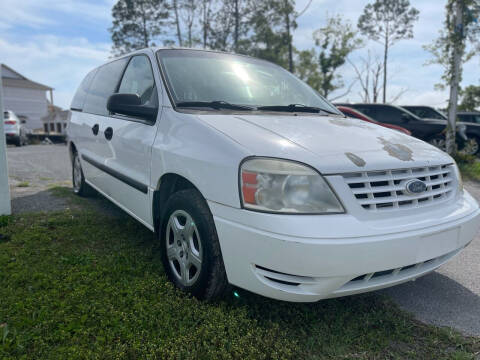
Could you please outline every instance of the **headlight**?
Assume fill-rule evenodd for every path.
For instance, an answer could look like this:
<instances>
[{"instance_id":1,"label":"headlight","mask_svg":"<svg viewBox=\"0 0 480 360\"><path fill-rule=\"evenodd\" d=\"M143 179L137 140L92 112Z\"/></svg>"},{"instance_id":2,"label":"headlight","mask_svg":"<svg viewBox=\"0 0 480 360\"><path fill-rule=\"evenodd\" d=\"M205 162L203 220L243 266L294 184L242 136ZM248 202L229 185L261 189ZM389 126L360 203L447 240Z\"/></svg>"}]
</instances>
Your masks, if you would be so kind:
<instances>
[{"instance_id":1,"label":"headlight","mask_svg":"<svg viewBox=\"0 0 480 360\"><path fill-rule=\"evenodd\" d=\"M254 158L243 162L240 169L240 181L242 201L244 208L260 211L284 213L310 214L343 213L344 209L333 192L321 175L311 168L293 161L264 158Z\"/></svg>"},{"instance_id":2,"label":"headlight","mask_svg":"<svg viewBox=\"0 0 480 360\"><path fill-rule=\"evenodd\" d=\"M461 193L463 192L463 188L464 189L462 176L457 164L455 163L454 162L453 169L454 167L454 172L457 179L458 187L458 192Z\"/></svg>"}]
</instances>

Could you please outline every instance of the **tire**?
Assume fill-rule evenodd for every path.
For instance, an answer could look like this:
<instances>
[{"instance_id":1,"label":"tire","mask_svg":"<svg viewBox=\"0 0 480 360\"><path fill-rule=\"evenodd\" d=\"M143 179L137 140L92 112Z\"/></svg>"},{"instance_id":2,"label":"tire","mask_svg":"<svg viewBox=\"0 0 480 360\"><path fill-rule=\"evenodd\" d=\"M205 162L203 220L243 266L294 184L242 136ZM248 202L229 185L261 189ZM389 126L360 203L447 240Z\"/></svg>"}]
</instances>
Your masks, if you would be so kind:
<instances>
[{"instance_id":1,"label":"tire","mask_svg":"<svg viewBox=\"0 0 480 360\"><path fill-rule=\"evenodd\" d=\"M21 147L22 145L22 141L20 136L15 142L16 147Z\"/></svg>"},{"instance_id":2,"label":"tire","mask_svg":"<svg viewBox=\"0 0 480 360\"><path fill-rule=\"evenodd\" d=\"M196 189L186 189L173 194L167 201L162 223L160 227L159 235L162 262L168 278L181 290L187 292L200 299L207 300L213 300L222 296L228 288L228 283L220 247L213 218L207 205L201 194Z\"/></svg>"},{"instance_id":3,"label":"tire","mask_svg":"<svg viewBox=\"0 0 480 360\"><path fill-rule=\"evenodd\" d=\"M477 156L480 150L480 138L479 138L475 136L470 136L466 135L468 136L468 140L464 145L460 152L461 153L468 155Z\"/></svg>"},{"instance_id":4,"label":"tire","mask_svg":"<svg viewBox=\"0 0 480 360\"><path fill-rule=\"evenodd\" d=\"M96 191L85 182L85 180L79 156L77 152L74 152L72 156L72 181L73 189L74 193L80 196L85 197L90 197L95 195Z\"/></svg>"},{"instance_id":5,"label":"tire","mask_svg":"<svg viewBox=\"0 0 480 360\"><path fill-rule=\"evenodd\" d=\"M434 146L443 151L446 151L446 142L445 137L441 136L437 136L430 138L428 141L428 143Z\"/></svg>"}]
</instances>

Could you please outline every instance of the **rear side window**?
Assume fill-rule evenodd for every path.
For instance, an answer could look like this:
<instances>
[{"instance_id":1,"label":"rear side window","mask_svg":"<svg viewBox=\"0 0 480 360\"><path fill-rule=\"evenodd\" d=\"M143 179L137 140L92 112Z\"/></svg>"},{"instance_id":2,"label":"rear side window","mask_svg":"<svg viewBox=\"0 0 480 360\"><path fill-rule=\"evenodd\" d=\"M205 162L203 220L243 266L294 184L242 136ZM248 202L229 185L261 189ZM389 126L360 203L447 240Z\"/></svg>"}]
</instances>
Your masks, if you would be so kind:
<instances>
[{"instance_id":1,"label":"rear side window","mask_svg":"<svg viewBox=\"0 0 480 360\"><path fill-rule=\"evenodd\" d=\"M120 93L137 94L141 99L142 105L156 106L158 102L153 73L150 61L147 56L142 55L138 56L135 56L131 59L125 72L118 92Z\"/></svg>"},{"instance_id":2,"label":"rear side window","mask_svg":"<svg viewBox=\"0 0 480 360\"><path fill-rule=\"evenodd\" d=\"M74 96L72 100L71 106L71 110L82 110L84 105L85 99L91 82L96 72L96 70L94 70L89 73L86 76L83 80Z\"/></svg>"},{"instance_id":3,"label":"rear side window","mask_svg":"<svg viewBox=\"0 0 480 360\"><path fill-rule=\"evenodd\" d=\"M9 119L9 112L4 112L4 117L5 121L7 119Z\"/></svg>"},{"instance_id":4,"label":"rear side window","mask_svg":"<svg viewBox=\"0 0 480 360\"><path fill-rule=\"evenodd\" d=\"M128 58L124 58L107 64L98 69L89 88L85 103L83 107L84 112L100 115L107 116L108 112L106 106L109 96L115 93L117 87Z\"/></svg>"},{"instance_id":5,"label":"rear side window","mask_svg":"<svg viewBox=\"0 0 480 360\"><path fill-rule=\"evenodd\" d=\"M357 107L357 111L358 110L364 114L370 116L368 117L376 118L376 109L372 107Z\"/></svg>"}]
</instances>

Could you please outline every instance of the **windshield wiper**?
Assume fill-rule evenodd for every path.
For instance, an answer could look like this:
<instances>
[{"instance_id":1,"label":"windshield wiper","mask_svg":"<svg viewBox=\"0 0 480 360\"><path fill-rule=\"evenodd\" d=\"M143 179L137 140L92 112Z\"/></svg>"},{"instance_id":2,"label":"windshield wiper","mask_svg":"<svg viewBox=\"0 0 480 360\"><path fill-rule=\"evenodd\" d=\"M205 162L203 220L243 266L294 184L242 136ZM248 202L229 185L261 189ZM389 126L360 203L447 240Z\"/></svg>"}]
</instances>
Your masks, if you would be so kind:
<instances>
[{"instance_id":1,"label":"windshield wiper","mask_svg":"<svg viewBox=\"0 0 480 360\"><path fill-rule=\"evenodd\" d=\"M265 106L261 106L257 107L257 110L269 111L292 112L301 112L316 113L325 112L325 113L338 115L338 113L322 108L310 106L308 106L301 104L292 104L288 105L279 105Z\"/></svg>"},{"instance_id":2,"label":"windshield wiper","mask_svg":"<svg viewBox=\"0 0 480 360\"><path fill-rule=\"evenodd\" d=\"M207 107L215 109L243 110L248 111L255 110L255 108L248 106L236 104L229 103L225 101L185 101L176 103L176 107Z\"/></svg>"}]
</instances>

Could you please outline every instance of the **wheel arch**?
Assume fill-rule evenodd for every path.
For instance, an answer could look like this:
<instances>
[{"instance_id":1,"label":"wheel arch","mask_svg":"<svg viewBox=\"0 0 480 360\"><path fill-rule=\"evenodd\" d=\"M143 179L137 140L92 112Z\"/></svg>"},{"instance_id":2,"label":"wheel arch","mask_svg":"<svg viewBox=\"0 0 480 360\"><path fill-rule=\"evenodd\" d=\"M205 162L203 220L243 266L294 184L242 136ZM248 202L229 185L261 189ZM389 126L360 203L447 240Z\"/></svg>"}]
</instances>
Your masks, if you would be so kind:
<instances>
[{"instance_id":1,"label":"wheel arch","mask_svg":"<svg viewBox=\"0 0 480 360\"><path fill-rule=\"evenodd\" d=\"M152 214L155 231L158 231L163 218L165 207L161 205L165 204L171 195L179 191L189 189L195 189L203 196L197 187L189 180L183 176L176 173L166 173L161 176L157 183L156 189L153 194L152 209Z\"/></svg>"},{"instance_id":2,"label":"wheel arch","mask_svg":"<svg viewBox=\"0 0 480 360\"><path fill-rule=\"evenodd\" d=\"M68 145L68 150L71 162L72 160L73 162L73 154L78 152L78 151L74 142L70 141Z\"/></svg>"}]
</instances>

